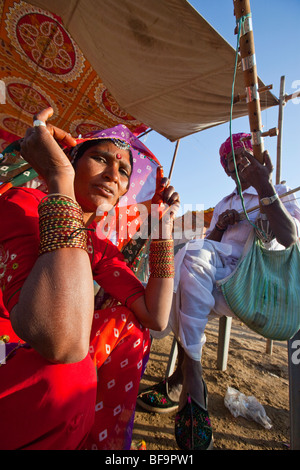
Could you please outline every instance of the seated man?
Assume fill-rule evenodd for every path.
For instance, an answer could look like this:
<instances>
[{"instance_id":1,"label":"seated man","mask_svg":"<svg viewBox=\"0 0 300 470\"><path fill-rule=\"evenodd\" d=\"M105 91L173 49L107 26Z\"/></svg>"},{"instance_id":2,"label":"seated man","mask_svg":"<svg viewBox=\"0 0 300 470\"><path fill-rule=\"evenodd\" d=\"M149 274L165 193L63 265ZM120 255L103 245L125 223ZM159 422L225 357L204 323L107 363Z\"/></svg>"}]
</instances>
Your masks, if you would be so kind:
<instances>
[{"instance_id":1,"label":"seated man","mask_svg":"<svg viewBox=\"0 0 300 470\"><path fill-rule=\"evenodd\" d=\"M183 450L195 449L204 450L212 447L212 430L207 408L207 390L202 376L201 359L202 348L205 342L205 328L210 314L233 316L223 296L216 286L218 280L223 279L235 269L253 225L246 219L240 218L242 203L238 189L239 185L236 172L238 173L246 211L258 205L260 200L264 199L264 210L274 237L268 243L268 249L282 249L295 243L300 233L300 209L293 195L285 196L282 201L278 196L288 190L285 185L272 185L272 175L273 167L268 153L264 151L264 164L259 163L252 155L251 135L239 133L232 136L235 156L235 165L230 137L220 147L221 163L227 175L232 178L236 185L235 190L219 202L215 208L210 226L204 240L191 240L175 256L175 290L169 324L178 342L178 366L174 373L166 380L139 394L138 403L148 410L160 412L172 411L178 407L175 422L175 434L178 445ZM247 215L253 224L260 213L252 211Z\"/></svg>"}]
</instances>

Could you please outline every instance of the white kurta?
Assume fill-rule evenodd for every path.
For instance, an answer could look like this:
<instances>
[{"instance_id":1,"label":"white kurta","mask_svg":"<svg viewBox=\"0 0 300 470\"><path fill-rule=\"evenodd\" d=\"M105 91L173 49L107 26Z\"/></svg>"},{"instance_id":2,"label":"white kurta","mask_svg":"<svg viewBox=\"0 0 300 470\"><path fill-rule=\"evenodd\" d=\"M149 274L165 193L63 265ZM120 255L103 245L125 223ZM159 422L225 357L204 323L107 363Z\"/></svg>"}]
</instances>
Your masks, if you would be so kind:
<instances>
[{"instance_id":1,"label":"white kurta","mask_svg":"<svg viewBox=\"0 0 300 470\"><path fill-rule=\"evenodd\" d=\"M230 274L235 268L242 253L244 246L253 227L248 220L244 220L233 226L229 226L223 235L221 243L209 240L191 240L175 255L175 276L174 299L170 315L169 326L187 354L193 359L199 361L201 360L202 348L205 342L205 329L209 316L222 315L231 316L233 315L226 303L221 291L216 288L216 282ZM236 190L218 203L214 211L210 227L207 232L206 237L211 232L220 214L229 209L234 209L241 213L242 205L240 197ZM294 219L300 237L300 209L293 194L281 200ZM244 202L246 211L260 203L255 189L251 187L243 192ZM284 249L277 241L273 240L269 245L268 249ZM276 189L279 195L289 190L285 185L277 185ZM247 214L253 224L259 211Z\"/></svg>"}]
</instances>

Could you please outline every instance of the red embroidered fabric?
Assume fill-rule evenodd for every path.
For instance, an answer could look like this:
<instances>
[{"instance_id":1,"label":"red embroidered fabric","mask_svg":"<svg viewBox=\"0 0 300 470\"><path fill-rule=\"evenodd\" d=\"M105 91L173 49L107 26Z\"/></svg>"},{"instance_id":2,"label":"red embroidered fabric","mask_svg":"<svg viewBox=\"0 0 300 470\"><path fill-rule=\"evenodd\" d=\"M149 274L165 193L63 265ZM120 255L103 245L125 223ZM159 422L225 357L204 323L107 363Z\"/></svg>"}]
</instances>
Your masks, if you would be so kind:
<instances>
[{"instance_id":1,"label":"red embroidered fabric","mask_svg":"<svg viewBox=\"0 0 300 470\"><path fill-rule=\"evenodd\" d=\"M148 330L142 327L129 309L133 301L144 293L144 288L124 262L122 254L112 243L98 239L95 233L91 233L89 251L95 280L112 296L123 305L95 311L91 336L90 353L82 362L74 364L51 364L31 348L21 346L0 365L0 449L126 449L130 447L131 431L138 386L150 346ZM45 195L41 191L23 188L13 188L0 198L0 216L1 220L0 241L0 283L3 294L3 303L0 297L0 336L6 334L11 337L10 344L5 346L8 351L18 340L11 328L8 313L18 301L21 288L38 255L39 236L37 207L39 202ZM95 372L97 368L98 379Z\"/></svg>"}]
</instances>

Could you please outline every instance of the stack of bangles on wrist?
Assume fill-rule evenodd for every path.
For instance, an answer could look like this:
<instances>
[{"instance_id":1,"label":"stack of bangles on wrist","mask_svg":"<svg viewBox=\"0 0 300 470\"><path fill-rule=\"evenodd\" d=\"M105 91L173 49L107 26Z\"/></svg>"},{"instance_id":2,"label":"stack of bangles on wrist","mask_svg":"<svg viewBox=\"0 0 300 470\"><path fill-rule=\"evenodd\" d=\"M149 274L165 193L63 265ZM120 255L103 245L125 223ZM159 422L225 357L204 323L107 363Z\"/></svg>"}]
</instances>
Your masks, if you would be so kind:
<instances>
[{"instance_id":1,"label":"stack of bangles on wrist","mask_svg":"<svg viewBox=\"0 0 300 470\"><path fill-rule=\"evenodd\" d=\"M169 240L158 240L152 241L150 245L149 260L150 276L153 278L174 278L175 273L174 264L174 244L173 239Z\"/></svg>"},{"instance_id":2,"label":"stack of bangles on wrist","mask_svg":"<svg viewBox=\"0 0 300 470\"><path fill-rule=\"evenodd\" d=\"M87 232L84 225L83 212L79 204L70 197L58 194L50 194L41 200L38 207L39 217L40 242L39 255L61 248L80 248L87 251Z\"/></svg>"}]
</instances>

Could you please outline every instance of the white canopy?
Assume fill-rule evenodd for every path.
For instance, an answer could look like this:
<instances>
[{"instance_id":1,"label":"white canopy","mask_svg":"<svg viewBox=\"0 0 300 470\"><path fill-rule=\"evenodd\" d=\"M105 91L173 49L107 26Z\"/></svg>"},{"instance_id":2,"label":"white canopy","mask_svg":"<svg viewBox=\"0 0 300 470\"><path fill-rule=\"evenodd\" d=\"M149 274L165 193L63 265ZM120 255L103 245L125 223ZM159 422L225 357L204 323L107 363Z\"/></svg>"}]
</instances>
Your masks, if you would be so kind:
<instances>
[{"instance_id":1,"label":"white canopy","mask_svg":"<svg viewBox=\"0 0 300 470\"><path fill-rule=\"evenodd\" d=\"M87 59L121 107L137 119L172 141L194 133L229 121L231 95L235 56L235 51L205 20L186 0L33 0L29 2L61 17L65 26ZM269 91L261 95L261 109L278 104L278 100ZM247 103L243 101L234 105L233 119L247 115ZM243 75L239 64L236 79L235 94L244 93L245 89Z\"/></svg>"}]
</instances>

